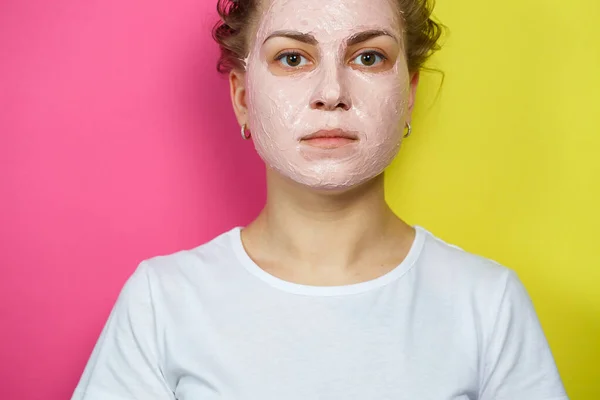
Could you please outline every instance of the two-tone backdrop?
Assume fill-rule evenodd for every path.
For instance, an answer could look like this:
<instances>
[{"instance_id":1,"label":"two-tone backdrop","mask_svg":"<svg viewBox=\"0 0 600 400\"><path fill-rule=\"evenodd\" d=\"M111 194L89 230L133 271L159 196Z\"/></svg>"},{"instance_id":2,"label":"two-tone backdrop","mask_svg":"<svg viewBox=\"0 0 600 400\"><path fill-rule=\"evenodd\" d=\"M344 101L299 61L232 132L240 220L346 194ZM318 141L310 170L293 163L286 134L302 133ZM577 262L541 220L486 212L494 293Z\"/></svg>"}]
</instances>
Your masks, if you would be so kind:
<instances>
[{"instance_id":1,"label":"two-tone backdrop","mask_svg":"<svg viewBox=\"0 0 600 400\"><path fill-rule=\"evenodd\" d=\"M217 49L209 33L216 19L215 0L125 0L83 1L3 0L0 7L0 399L68 400L122 285L141 259L198 245L229 228L248 223L264 204L264 169L251 144L242 140L230 105L227 81L215 72ZM446 240L496 260L517 271L531 294L571 398L579 400L600 399L600 233L600 24L600 2L593 0L506 0L502 1L438 0L437 16L451 28L443 49L430 64L446 73L442 86L440 73L424 73L412 133L386 176L388 200L407 222L421 224Z\"/></svg>"}]
</instances>

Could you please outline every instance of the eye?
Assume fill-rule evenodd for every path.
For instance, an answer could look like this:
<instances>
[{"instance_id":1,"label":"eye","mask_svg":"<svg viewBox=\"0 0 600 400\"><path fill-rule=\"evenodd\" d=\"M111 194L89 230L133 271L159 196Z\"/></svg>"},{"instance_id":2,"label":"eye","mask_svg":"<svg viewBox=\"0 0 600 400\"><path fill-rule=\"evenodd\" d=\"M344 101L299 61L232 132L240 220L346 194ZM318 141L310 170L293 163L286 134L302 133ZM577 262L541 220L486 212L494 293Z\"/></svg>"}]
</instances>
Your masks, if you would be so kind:
<instances>
[{"instance_id":1,"label":"eye","mask_svg":"<svg viewBox=\"0 0 600 400\"><path fill-rule=\"evenodd\" d=\"M280 55L275 59L280 62L285 66L291 68L297 68L302 67L308 64L308 60L303 56L298 53L288 52Z\"/></svg>"},{"instance_id":2,"label":"eye","mask_svg":"<svg viewBox=\"0 0 600 400\"><path fill-rule=\"evenodd\" d=\"M367 67L371 67L380 63L387 59L387 58L380 53L372 51L367 51L369 52L364 52L360 54L360 55L353 59L352 63L358 64Z\"/></svg>"}]
</instances>

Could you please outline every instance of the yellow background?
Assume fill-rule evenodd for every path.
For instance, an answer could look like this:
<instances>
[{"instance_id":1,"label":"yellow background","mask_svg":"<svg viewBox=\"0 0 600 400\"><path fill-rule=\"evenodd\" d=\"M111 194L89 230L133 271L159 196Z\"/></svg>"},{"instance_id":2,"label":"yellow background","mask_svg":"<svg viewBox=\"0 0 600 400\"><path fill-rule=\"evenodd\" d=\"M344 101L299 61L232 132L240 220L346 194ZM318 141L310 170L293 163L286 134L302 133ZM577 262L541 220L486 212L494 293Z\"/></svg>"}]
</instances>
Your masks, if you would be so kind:
<instances>
[{"instance_id":1,"label":"yellow background","mask_svg":"<svg viewBox=\"0 0 600 400\"><path fill-rule=\"evenodd\" d=\"M423 73L413 123L413 135L404 142L399 156L386 173L387 200L406 222L423 225L445 240L455 243L467 250L493 259L516 271L532 297L571 400L600 400L600 0L438 0L435 16L450 29L444 40L444 48L430 61L430 66L444 70L445 80L440 90L441 74Z\"/></svg>"}]
</instances>

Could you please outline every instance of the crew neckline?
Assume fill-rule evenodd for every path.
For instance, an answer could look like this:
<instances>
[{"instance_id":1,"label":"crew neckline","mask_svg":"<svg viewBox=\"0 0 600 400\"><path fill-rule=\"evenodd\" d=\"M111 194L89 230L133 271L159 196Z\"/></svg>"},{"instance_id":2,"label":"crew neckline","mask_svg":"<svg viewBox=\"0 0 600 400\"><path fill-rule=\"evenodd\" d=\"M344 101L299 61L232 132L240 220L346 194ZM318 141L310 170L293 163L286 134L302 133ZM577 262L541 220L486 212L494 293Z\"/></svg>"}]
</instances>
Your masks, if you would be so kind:
<instances>
[{"instance_id":1,"label":"crew neckline","mask_svg":"<svg viewBox=\"0 0 600 400\"><path fill-rule=\"evenodd\" d=\"M242 226L235 227L229 232L233 249L238 259L247 271L260 280L276 289L293 294L312 296L339 296L356 294L365 292L382 287L403 276L414 264L418 258L422 250L426 237L429 232L424 228L418 225L412 226L416 230L415 236L406 257L393 269L385 274L373 279L357 283L337 286L321 286L307 285L291 282L277 277L260 268L252 259L247 252L243 244L241 237Z\"/></svg>"}]
</instances>

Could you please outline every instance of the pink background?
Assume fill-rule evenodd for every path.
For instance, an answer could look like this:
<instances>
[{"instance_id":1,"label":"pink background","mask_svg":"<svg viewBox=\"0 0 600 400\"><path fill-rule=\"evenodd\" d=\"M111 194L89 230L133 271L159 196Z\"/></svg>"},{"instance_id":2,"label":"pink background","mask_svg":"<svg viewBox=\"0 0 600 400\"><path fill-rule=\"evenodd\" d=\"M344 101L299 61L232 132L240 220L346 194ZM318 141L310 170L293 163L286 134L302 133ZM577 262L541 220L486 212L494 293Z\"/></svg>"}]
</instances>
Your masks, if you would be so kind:
<instances>
[{"instance_id":1,"label":"pink background","mask_svg":"<svg viewBox=\"0 0 600 400\"><path fill-rule=\"evenodd\" d=\"M216 74L217 48L209 33L216 18L216 0L101 0L3 0L0 4L0 262L0 399L57 400L69 399L122 284L143 258L193 247L231 227L246 224L262 207L265 198L263 168L250 143L242 140L230 105L227 79Z\"/></svg>"}]
</instances>

